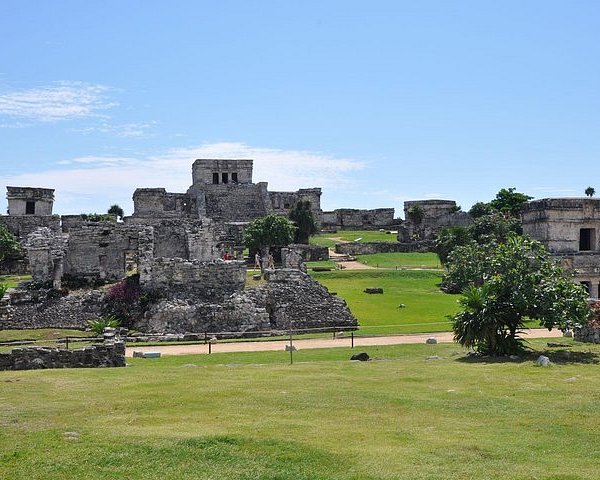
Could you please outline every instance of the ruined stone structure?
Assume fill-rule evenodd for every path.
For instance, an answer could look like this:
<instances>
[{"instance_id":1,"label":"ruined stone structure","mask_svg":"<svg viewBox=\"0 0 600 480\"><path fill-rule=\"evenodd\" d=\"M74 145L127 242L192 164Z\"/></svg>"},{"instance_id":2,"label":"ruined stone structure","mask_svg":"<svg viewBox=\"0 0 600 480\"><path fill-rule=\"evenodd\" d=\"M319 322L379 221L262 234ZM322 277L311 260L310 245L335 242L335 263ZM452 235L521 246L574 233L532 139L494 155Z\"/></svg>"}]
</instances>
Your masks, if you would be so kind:
<instances>
[{"instance_id":1,"label":"ruined stone structure","mask_svg":"<svg viewBox=\"0 0 600 480\"><path fill-rule=\"evenodd\" d=\"M401 253L426 252L430 250L431 244L430 242L417 241L417 242L398 243L394 242L364 242L366 243L355 242L339 243L335 245L335 252L341 254L352 255L350 256L383 253Z\"/></svg>"},{"instance_id":2,"label":"ruined stone structure","mask_svg":"<svg viewBox=\"0 0 600 480\"><path fill-rule=\"evenodd\" d=\"M591 298L598 298L600 279L600 199L587 198L552 198L536 200L527 203L524 207L522 216L523 228L524 233L539 241L568 269L574 272L576 280L582 283L589 290Z\"/></svg>"},{"instance_id":3,"label":"ruined stone structure","mask_svg":"<svg viewBox=\"0 0 600 480\"><path fill-rule=\"evenodd\" d=\"M383 228L390 228L400 223L394 219L394 208L381 208L371 210L349 209L338 209L328 212L323 212L322 217L322 229L330 229L369 230Z\"/></svg>"},{"instance_id":4,"label":"ruined stone structure","mask_svg":"<svg viewBox=\"0 0 600 480\"><path fill-rule=\"evenodd\" d=\"M4 216L0 216L0 222L4 223L10 232L23 242L28 235L40 227L46 227L56 232L60 232L60 216L52 214L54 198L54 189L27 187L19 187L7 186L8 215Z\"/></svg>"},{"instance_id":5,"label":"ruined stone structure","mask_svg":"<svg viewBox=\"0 0 600 480\"><path fill-rule=\"evenodd\" d=\"M49 189L8 187L9 215L0 217L20 239L26 248L34 283L47 289L19 290L11 293L9 305L4 305L0 328L85 327L89 320L100 318L106 313L104 293L94 290L68 295L61 288L67 279L70 284L116 282L131 273L138 273L141 290L152 294L152 299L142 308L136 328L153 332L183 333L230 330L240 335L279 328L314 328L325 326L356 326L356 321L343 301L336 298L299 270L270 271L268 283L257 288L245 291L246 269L242 262L221 259L225 250L232 253L241 242L242 233L247 222L269 214L287 215L295 203L301 200L310 202L316 220L321 223L320 188L301 189L295 192L269 192L266 182L252 183L253 160L196 160L192 167L192 184L186 193L171 193L162 188L139 188L133 194L135 212L122 223L109 221L90 221L75 215L65 216L63 220L52 214L54 191ZM366 223L374 227L393 221L393 208L369 212L345 210L336 217L345 226L362 229ZM327 255L318 247L292 248L287 257L289 264L301 270L304 260Z\"/></svg>"},{"instance_id":6,"label":"ruined stone structure","mask_svg":"<svg viewBox=\"0 0 600 480\"><path fill-rule=\"evenodd\" d=\"M445 227L456 226L464 227L472 223L472 219L468 213L460 211L457 206L455 201L447 200L420 200L416 201L408 201L404 202L404 207L405 221L399 229L398 234L398 240L403 243L419 241L433 241L441 229Z\"/></svg>"},{"instance_id":7,"label":"ruined stone structure","mask_svg":"<svg viewBox=\"0 0 600 480\"><path fill-rule=\"evenodd\" d=\"M29 215L47 216L52 215L53 204L54 200L54 189L23 187L19 187L7 186L8 215L18 216Z\"/></svg>"},{"instance_id":8,"label":"ruined stone structure","mask_svg":"<svg viewBox=\"0 0 600 480\"><path fill-rule=\"evenodd\" d=\"M133 194L134 208L133 219L159 218L187 218L198 219L209 218L219 223L246 222L271 214L281 214L286 216L295 203L301 200L310 202L315 218L320 222L322 212L320 206L321 188L301 189L295 192L269 192L267 182L252 183L253 160L245 160L197 159L192 166L192 184L186 193L171 193L162 188L147 188L137 189Z\"/></svg>"}]
</instances>

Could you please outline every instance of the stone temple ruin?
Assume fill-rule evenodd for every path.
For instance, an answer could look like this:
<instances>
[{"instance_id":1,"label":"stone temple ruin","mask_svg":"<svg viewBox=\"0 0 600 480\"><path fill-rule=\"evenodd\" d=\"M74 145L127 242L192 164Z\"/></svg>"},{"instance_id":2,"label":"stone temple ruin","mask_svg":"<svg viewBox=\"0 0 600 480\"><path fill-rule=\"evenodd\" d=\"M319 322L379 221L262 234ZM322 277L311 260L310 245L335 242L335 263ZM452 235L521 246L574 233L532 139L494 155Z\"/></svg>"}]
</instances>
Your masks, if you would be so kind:
<instances>
[{"instance_id":1,"label":"stone temple ruin","mask_svg":"<svg viewBox=\"0 0 600 480\"><path fill-rule=\"evenodd\" d=\"M586 198L547 198L528 202L525 206L523 212L523 227L524 233L541 242L555 258L559 260L563 266L574 273L575 279L586 287L591 297L597 299L599 295L600 275L600 199Z\"/></svg>"},{"instance_id":2,"label":"stone temple ruin","mask_svg":"<svg viewBox=\"0 0 600 480\"><path fill-rule=\"evenodd\" d=\"M171 193L162 188L139 188L133 194L134 212L122 222L111 221L91 222L79 216L58 216L52 214L54 190L8 186L9 214L0 218L25 246L29 268L35 284L47 288L13 292L7 314L0 321L0 328L65 327L85 327L88 320L104 316L104 293L94 290L62 295L51 292L66 292L65 287L116 282L133 273L139 274L139 287L150 300L146 302L133 327L147 331L179 333L187 332L233 332L244 333L288 328L355 327L357 323L343 300L334 296L303 272L289 268L266 272L267 283L256 288L246 289L246 265L241 257L243 228L249 221L272 213L285 215L298 200L309 200L316 219L321 223L323 213L320 208L321 188L302 189L295 192L268 192L266 182L252 183L252 160L196 160L192 167L192 184L186 193ZM230 253L233 260L222 260L225 251Z\"/></svg>"}]
</instances>

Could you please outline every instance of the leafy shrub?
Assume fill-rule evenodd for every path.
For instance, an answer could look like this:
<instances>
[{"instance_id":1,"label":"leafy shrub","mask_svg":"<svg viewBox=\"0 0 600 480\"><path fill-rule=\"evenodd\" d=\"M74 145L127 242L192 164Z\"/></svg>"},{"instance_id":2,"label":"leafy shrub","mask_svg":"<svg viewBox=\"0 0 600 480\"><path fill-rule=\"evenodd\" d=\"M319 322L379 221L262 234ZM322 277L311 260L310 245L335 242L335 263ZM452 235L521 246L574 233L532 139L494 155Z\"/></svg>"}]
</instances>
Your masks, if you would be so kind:
<instances>
[{"instance_id":1,"label":"leafy shrub","mask_svg":"<svg viewBox=\"0 0 600 480\"><path fill-rule=\"evenodd\" d=\"M141 312L141 302L143 297L143 293L139 283L139 275L132 275L111 287L106 294L105 299L107 308L106 309L109 315L120 320L122 325L129 328L135 321Z\"/></svg>"},{"instance_id":2,"label":"leafy shrub","mask_svg":"<svg viewBox=\"0 0 600 480\"><path fill-rule=\"evenodd\" d=\"M0 298L2 298L8 289L8 285L0 283Z\"/></svg>"},{"instance_id":3,"label":"leafy shrub","mask_svg":"<svg viewBox=\"0 0 600 480\"><path fill-rule=\"evenodd\" d=\"M94 222L106 221L110 221L112 222L116 221L116 216L112 214L106 213L108 214L91 213L87 214L83 213L79 216L84 220Z\"/></svg>"},{"instance_id":4,"label":"leafy shrub","mask_svg":"<svg viewBox=\"0 0 600 480\"><path fill-rule=\"evenodd\" d=\"M96 320L92 320L88 321L88 325L91 331L97 335L102 335L106 327L113 328L117 328L121 326L121 322L117 318L111 316Z\"/></svg>"}]
</instances>

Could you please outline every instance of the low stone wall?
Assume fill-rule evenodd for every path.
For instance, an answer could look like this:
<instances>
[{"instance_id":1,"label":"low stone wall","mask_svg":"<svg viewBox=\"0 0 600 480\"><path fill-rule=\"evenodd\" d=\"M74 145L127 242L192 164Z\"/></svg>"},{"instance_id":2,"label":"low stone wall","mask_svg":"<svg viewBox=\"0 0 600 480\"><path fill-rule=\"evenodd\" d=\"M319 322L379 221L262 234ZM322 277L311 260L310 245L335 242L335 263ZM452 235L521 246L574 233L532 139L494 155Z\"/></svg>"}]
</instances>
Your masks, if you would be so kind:
<instances>
[{"instance_id":1,"label":"low stone wall","mask_svg":"<svg viewBox=\"0 0 600 480\"><path fill-rule=\"evenodd\" d=\"M0 354L0 370L24 370L58 368L82 368L105 367L125 367L125 344L119 341L113 344L103 345L95 345L79 350L69 350L43 347L21 348L13 349L10 353Z\"/></svg>"},{"instance_id":2,"label":"low stone wall","mask_svg":"<svg viewBox=\"0 0 600 480\"><path fill-rule=\"evenodd\" d=\"M342 243L334 245L336 253L351 255L360 255L382 253L396 253L400 252L404 253L417 252L426 252L431 251L432 246L431 242L422 241L420 242L402 243L392 242L377 242L355 243Z\"/></svg>"},{"instance_id":3,"label":"low stone wall","mask_svg":"<svg viewBox=\"0 0 600 480\"><path fill-rule=\"evenodd\" d=\"M600 343L600 325L585 325L580 327L575 327L573 331L574 337L576 341L588 343Z\"/></svg>"},{"instance_id":4,"label":"low stone wall","mask_svg":"<svg viewBox=\"0 0 600 480\"><path fill-rule=\"evenodd\" d=\"M317 245L295 244L290 244L287 248L294 250L302 256L303 261L316 261L329 260L329 248Z\"/></svg>"}]
</instances>

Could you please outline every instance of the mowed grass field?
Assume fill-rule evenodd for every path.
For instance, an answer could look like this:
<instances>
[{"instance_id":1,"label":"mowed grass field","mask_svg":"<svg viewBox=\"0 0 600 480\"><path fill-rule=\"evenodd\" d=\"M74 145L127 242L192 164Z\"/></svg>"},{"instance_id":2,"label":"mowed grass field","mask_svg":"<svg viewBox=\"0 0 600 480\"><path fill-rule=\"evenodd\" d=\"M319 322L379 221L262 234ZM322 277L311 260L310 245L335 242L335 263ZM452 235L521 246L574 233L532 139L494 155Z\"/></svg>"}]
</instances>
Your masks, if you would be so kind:
<instances>
[{"instance_id":1,"label":"mowed grass field","mask_svg":"<svg viewBox=\"0 0 600 480\"><path fill-rule=\"evenodd\" d=\"M340 230L334 233L321 233L310 237L310 244L330 247L332 248L336 243L360 241L361 243L372 242L397 242L397 234L382 232L375 230Z\"/></svg>"},{"instance_id":2,"label":"mowed grass field","mask_svg":"<svg viewBox=\"0 0 600 480\"><path fill-rule=\"evenodd\" d=\"M597 479L600 454L598 435L600 424L600 376L597 364L581 363L598 360L599 346L586 346L544 350L544 343L536 340L539 351L530 359L512 362L465 361L464 351L452 344L369 347L366 351L377 360L362 363L347 361L352 351L344 348L295 352L296 363L289 366L287 352L222 354L131 360L130 367L111 369L83 369L0 372L0 479L108 479L264 479L293 480L334 479L347 480L394 479ZM536 367L531 359L541 351L557 362L548 368Z\"/></svg>"},{"instance_id":3,"label":"mowed grass field","mask_svg":"<svg viewBox=\"0 0 600 480\"><path fill-rule=\"evenodd\" d=\"M356 257L357 261L376 268L406 268L429 269L440 269L442 268L437 254L431 252L423 253L416 252L412 253L406 253L400 252L398 253L384 253L365 255L360 255Z\"/></svg>"},{"instance_id":4,"label":"mowed grass field","mask_svg":"<svg viewBox=\"0 0 600 480\"><path fill-rule=\"evenodd\" d=\"M451 325L446 316L456 313L459 309L458 302L459 296L446 294L440 291L441 272L422 270L361 270L343 271L310 272L311 276L329 289L345 299L350 309L359 321L361 333L372 334L409 333L447 331L451 330ZM365 288L383 288L384 294L370 294L364 293Z\"/></svg>"}]
</instances>

